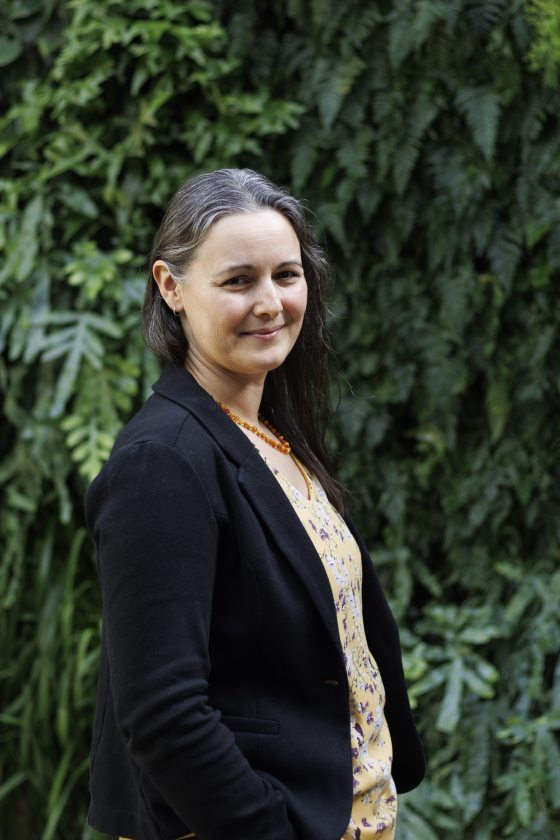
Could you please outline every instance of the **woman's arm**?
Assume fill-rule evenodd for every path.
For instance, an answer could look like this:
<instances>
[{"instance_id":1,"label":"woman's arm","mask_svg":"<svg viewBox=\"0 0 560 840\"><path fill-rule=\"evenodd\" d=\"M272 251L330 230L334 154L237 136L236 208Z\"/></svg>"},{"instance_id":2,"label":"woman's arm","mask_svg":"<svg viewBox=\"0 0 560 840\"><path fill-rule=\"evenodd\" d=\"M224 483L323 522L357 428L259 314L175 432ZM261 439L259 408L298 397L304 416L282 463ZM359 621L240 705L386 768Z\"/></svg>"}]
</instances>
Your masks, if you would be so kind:
<instances>
[{"instance_id":1,"label":"woman's arm","mask_svg":"<svg viewBox=\"0 0 560 840\"><path fill-rule=\"evenodd\" d=\"M232 732L219 721L219 713L208 704L209 638L214 583L218 559L218 527L204 487L187 460L171 446L150 441L126 445L113 454L100 477L91 485L86 497L86 520L96 544L103 599L103 615L117 721L132 757L183 821L202 840L293 840L295 834L287 816L283 795L253 770L235 743Z\"/></svg>"}]
</instances>

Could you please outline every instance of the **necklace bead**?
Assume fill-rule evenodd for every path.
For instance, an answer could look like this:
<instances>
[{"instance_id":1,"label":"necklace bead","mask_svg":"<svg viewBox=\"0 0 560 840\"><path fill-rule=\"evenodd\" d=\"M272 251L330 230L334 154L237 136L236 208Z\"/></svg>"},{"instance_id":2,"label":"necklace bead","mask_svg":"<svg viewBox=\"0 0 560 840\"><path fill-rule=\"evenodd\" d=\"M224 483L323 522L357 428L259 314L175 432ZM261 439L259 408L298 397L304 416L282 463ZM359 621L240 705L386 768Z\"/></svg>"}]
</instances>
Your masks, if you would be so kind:
<instances>
[{"instance_id":1,"label":"necklace bead","mask_svg":"<svg viewBox=\"0 0 560 840\"><path fill-rule=\"evenodd\" d=\"M242 418L222 403L218 402L219 406L232 421L250 431L265 441L268 445L284 454L289 455L291 451L291 446L287 440L274 428L270 422L259 413L259 419L275 436L275 438L270 437L264 433L255 425L250 423Z\"/></svg>"}]
</instances>

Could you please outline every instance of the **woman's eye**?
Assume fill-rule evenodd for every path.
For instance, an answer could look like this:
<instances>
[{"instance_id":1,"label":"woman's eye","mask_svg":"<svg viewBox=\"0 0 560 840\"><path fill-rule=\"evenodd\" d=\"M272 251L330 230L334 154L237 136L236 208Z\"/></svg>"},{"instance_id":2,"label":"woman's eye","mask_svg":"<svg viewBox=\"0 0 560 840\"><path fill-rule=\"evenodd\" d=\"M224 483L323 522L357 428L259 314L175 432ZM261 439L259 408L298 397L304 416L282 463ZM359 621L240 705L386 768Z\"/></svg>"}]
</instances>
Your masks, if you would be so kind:
<instances>
[{"instance_id":1,"label":"woman's eye","mask_svg":"<svg viewBox=\"0 0 560 840\"><path fill-rule=\"evenodd\" d=\"M248 282L248 278L243 276L236 276L229 279L225 281L224 285L229 286L240 286L244 285Z\"/></svg>"},{"instance_id":2,"label":"woman's eye","mask_svg":"<svg viewBox=\"0 0 560 840\"><path fill-rule=\"evenodd\" d=\"M292 270L285 270L287 271L283 271L276 275L276 278L282 280L291 279L299 277L298 273Z\"/></svg>"}]
</instances>

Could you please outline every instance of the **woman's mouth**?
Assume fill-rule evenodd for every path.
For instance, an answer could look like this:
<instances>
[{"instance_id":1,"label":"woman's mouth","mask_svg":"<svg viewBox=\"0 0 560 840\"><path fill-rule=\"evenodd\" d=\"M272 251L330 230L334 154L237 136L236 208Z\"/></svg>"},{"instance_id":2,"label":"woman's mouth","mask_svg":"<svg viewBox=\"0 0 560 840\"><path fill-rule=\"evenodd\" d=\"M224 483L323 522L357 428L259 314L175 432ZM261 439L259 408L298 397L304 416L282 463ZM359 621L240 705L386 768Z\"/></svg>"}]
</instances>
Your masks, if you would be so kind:
<instances>
[{"instance_id":1,"label":"woman's mouth","mask_svg":"<svg viewBox=\"0 0 560 840\"><path fill-rule=\"evenodd\" d=\"M248 331L241 334L245 336L255 337L260 339L269 340L275 337L283 327L285 325L280 325L276 327L264 328L258 330Z\"/></svg>"}]
</instances>

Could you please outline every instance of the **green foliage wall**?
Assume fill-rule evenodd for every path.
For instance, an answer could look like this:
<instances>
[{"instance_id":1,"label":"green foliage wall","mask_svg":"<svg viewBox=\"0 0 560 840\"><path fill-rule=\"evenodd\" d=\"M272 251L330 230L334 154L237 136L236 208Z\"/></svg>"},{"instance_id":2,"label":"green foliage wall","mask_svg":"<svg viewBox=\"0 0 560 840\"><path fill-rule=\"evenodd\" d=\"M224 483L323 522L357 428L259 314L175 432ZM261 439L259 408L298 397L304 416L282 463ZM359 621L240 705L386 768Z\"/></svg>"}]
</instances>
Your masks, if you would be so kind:
<instances>
[{"instance_id":1,"label":"green foliage wall","mask_svg":"<svg viewBox=\"0 0 560 840\"><path fill-rule=\"evenodd\" d=\"M333 444L340 453L340 473L354 492L356 512L400 620L407 674L429 757L429 777L418 791L401 799L400 839L554 837L560 827L559 501L560 143L554 4L490 0L215 2L204 0L8 0L2 10L0 153L0 388L3 404L0 446L0 675L0 832L15 838L84 838L88 755L99 637L99 600L91 547L84 533L81 501L85 486L107 456L116 432L147 395L158 369L142 348L138 328L145 258L163 207L176 186L192 173L228 165L258 168L308 201L324 233L333 267L332 326L339 360ZM534 8L546 9L546 27L535 25Z\"/></svg>"}]
</instances>

